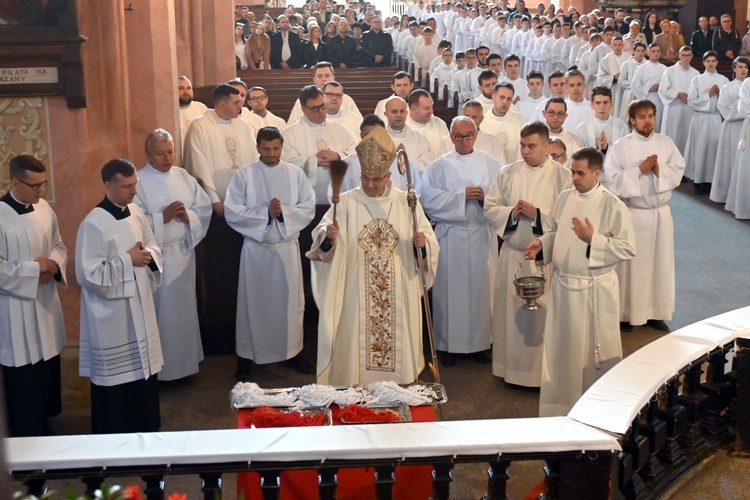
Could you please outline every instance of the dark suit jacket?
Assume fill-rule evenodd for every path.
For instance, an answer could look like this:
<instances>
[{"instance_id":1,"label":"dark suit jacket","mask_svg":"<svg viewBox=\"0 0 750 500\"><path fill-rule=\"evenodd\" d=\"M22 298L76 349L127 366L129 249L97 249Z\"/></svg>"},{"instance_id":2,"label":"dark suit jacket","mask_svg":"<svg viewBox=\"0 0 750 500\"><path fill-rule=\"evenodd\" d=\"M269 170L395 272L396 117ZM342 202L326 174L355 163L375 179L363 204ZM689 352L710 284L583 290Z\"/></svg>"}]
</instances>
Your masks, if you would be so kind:
<instances>
[{"instance_id":1,"label":"dark suit jacket","mask_svg":"<svg viewBox=\"0 0 750 500\"><path fill-rule=\"evenodd\" d=\"M713 32L709 27L706 34L704 35L703 31L699 29L693 32L691 36L690 45L693 51L694 58L701 59L704 53L709 50L712 50L712 44Z\"/></svg>"},{"instance_id":2,"label":"dark suit jacket","mask_svg":"<svg viewBox=\"0 0 750 500\"><path fill-rule=\"evenodd\" d=\"M731 32L727 33L720 28L713 33L712 42L712 49L716 51L719 55L719 60L727 61L732 60L725 55L727 51L732 50L734 58L739 55L742 45L742 39L735 28Z\"/></svg>"},{"instance_id":3,"label":"dark suit jacket","mask_svg":"<svg viewBox=\"0 0 750 500\"><path fill-rule=\"evenodd\" d=\"M357 44L353 37L349 35L347 35L343 38L339 35L334 36L328 44L328 53L329 61L333 64L334 68L340 67L340 63L344 63L348 67L353 66L356 60L357 52Z\"/></svg>"},{"instance_id":4,"label":"dark suit jacket","mask_svg":"<svg viewBox=\"0 0 750 500\"><path fill-rule=\"evenodd\" d=\"M316 50L313 44L308 41L304 41L302 47L302 63L303 67L310 68L319 62L328 60L328 55L327 44L321 40Z\"/></svg>"},{"instance_id":5,"label":"dark suit jacket","mask_svg":"<svg viewBox=\"0 0 750 500\"><path fill-rule=\"evenodd\" d=\"M363 48L361 52L360 57L365 66L390 66L393 52L393 40L390 34L381 31L376 33L371 30L363 33ZM383 55L383 61L377 64L373 61L376 55Z\"/></svg>"},{"instance_id":6,"label":"dark suit jacket","mask_svg":"<svg viewBox=\"0 0 750 500\"><path fill-rule=\"evenodd\" d=\"M627 23L623 22L619 27L615 21L615 32L620 34L624 36L625 35L629 33L629 26Z\"/></svg>"},{"instance_id":7,"label":"dark suit jacket","mask_svg":"<svg viewBox=\"0 0 750 500\"><path fill-rule=\"evenodd\" d=\"M301 67L301 63L302 47L300 37L295 33L290 31L288 34L288 39L291 52L291 55L287 63L290 67L295 68ZM281 67L280 64L282 61L281 54L283 43L282 35L280 31L277 31L270 36L271 44L270 59L271 67L277 69Z\"/></svg>"}]
</instances>

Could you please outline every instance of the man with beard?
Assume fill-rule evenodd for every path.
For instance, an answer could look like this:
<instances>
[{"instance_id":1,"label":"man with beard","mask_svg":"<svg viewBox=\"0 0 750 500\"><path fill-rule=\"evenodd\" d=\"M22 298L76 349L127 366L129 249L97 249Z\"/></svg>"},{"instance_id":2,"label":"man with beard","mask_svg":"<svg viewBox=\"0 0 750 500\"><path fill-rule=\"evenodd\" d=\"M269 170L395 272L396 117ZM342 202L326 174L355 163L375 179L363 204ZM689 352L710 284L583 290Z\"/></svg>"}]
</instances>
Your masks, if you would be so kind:
<instances>
[{"instance_id":1,"label":"man with beard","mask_svg":"<svg viewBox=\"0 0 750 500\"><path fill-rule=\"evenodd\" d=\"M178 83L179 105L180 127L180 144L184 155L185 145L185 137L191 124L194 119L204 114L208 109L206 105L197 101L193 101L193 90L191 82L186 76L178 76Z\"/></svg>"},{"instance_id":2,"label":"man with beard","mask_svg":"<svg viewBox=\"0 0 750 500\"><path fill-rule=\"evenodd\" d=\"M634 131L616 142L607 154L605 169L606 183L609 190L620 198L628 206L636 231L636 249L640 249L634 260L618 265L617 271L620 281L620 319L623 331L631 331L633 325L647 325L660 331L669 331L666 321L671 320L675 307L675 282L673 221L668 203L672 192L680 183L686 166L683 158L672 139L668 136L653 132L657 118L655 105L647 100L632 102L629 107L630 124Z\"/></svg>"}]
</instances>

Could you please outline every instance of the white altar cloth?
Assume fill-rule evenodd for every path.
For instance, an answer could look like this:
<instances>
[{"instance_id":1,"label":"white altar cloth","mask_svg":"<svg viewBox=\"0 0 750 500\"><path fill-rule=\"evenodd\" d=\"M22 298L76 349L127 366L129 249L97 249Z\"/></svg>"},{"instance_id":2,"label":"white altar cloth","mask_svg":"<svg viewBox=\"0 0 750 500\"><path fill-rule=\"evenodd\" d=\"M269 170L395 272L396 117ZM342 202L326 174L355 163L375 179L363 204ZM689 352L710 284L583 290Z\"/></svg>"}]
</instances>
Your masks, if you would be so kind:
<instances>
[{"instance_id":1,"label":"white altar cloth","mask_svg":"<svg viewBox=\"0 0 750 500\"><path fill-rule=\"evenodd\" d=\"M6 468L11 471L50 470L75 468L219 463L235 462L276 461L284 462L359 459L412 458L479 455L499 455L513 453L544 453L574 451L590 451L613 452L622 449L613 436L565 417L454 421L372 425L225 430L24 438L9 438L4 440Z\"/></svg>"}]
</instances>

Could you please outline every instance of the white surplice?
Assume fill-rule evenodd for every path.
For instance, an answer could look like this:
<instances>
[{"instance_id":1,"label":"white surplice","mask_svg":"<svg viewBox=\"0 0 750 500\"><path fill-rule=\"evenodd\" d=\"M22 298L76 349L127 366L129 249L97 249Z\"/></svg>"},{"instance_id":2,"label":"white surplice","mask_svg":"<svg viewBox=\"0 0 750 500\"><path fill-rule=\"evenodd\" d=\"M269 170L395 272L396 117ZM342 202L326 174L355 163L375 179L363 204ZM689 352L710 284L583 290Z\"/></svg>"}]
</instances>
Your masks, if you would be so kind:
<instances>
[{"instance_id":1,"label":"white surplice","mask_svg":"<svg viewBox=\"0 0 750 500\"><path fill-rule=\"evenodd\" d=\"M45 199L40 199L32 212L20 214L6 203L0 201L0 364L9 367L19 367L50 359L58 355L67 342L64 318L56 286L67 288L66 268L67 264L67 251L60 236L57 217ZM34 260L41 257L49 258L59 265L61 281L51 280L45 284L39 284L40 264Z\"/></svg>"},{"instance_id":2,"label":"white surplice","mask_svg":"<svg viewBox=\"0 0 750 500\"><path fill-rule=\"evenodd\" d=\"M342 100L341 110L342 109L349 111L357 115L362 119L362 115L352 97L345 93ZM290 113L287 123L290 126L303 117L302 108L299 99L297 99Z\"/></svg>"},{"instance_id":3,"label":"white surplice","mask_svg":"<svg viewBox=\"0 0 750 500\"><path fill-rule=\"evenodd\" d=\"M662 78L667 68L662 64L657 61L653 62L649 60L636 68L631 81L631 91L633 96L633 100L640 100L647 99L656 105L656 118L655 131L660 132L664 106L659 94L659 90L653 91L649 89L655 84L660 84Z\"/></svg>"},{"instance_id":4,"label":"white surplice","mask_svg":"<svg viewBox=\"0 0 750 500\"><path fill-rule=\"evenodd\" d=\"M276 166L270 167L259 160L239 170L228 187L224 214L228 225L244 237L239 273L239 283L237 292L236 347L237 355L260 364L272 363L289 359L301 352L303 345L303 329L304 295L300 251L298 241L299 232L309 225L315 215L315 195L310 183L301 170L290 163L280 161ZM268 209L272 198L278 198L282 206L282 219L270 219Z\"/></svg>"},{"instance_id":5,"label":"white surplice","mask_svg":"<svg viewBox=\"0 0 750 500\"><path fill-rule=\"evenodd\" d=\"M249 108L243 106L241 110L240 117L250 124L253 129L254 133L254 137L257 137L257 133L261 128L265 126L264 120L259 116L251 112Z\"/></svg>"},{"instance_id":6,"label":"white surplice","mask_svg":"<svg viewBox=\"0 0 750 500\"><path fill-rule=\"evenodd\" d=\"M484 215L484 210L479 200L466 200L466 188L477 186L488 192L502 164L488 155L477 150L465 155L459 155L454 149L429 165L423 176L421 202L426 213L435 224L435 234L441 249L432 295L433 299L433 319L436 349L453 353L473 353L489 349L491 344L491 325L492 291L494 287L497 255L497 239Z\"/></svg>"},{"instance_id":7,"label":"white surplice","mask_svg":"<svg viewBox=\"0 0 750 500\"><path fill-rule=\"evenodd\" d=\"M735 161L726 204L726 210L733 212L737 219L750 219L750 78L746 78L739 91L738 109L739 113L744 119Z\"/></svg>"},{"instance_id":8,"label":"white surplice","mask_svg":"<svg viewBox=\"0 0 750 500\"><path fill-rule=\"evenodd\" d=\"M611 146L605 160L604 174L607 188L621 199L629 207L636 232L636 257L617 266L617 272L620 279L620 320L635 325L644 325L648 319L670 321L675 308L675 278L673 221L668 203L673 189L679 186L686 164L670 137L660 134L653 134L647 138L634 132ZM651 154L658 155L659 175L640 173L639 165Z\"/></svg>"},{"instance_id":9,"label":"white surplice","mask_svg":"<svg viewBox=\"0 0 750 500\"><path fill-rule=\"evenodd\" d=\"M699 72L694 68L690 67L686 69L682 68L680 64L676 64L666 69L660 81L658 93L663 106L662 116L657 115L657 122L662 124L656 131L672 138L681 154L684 154L693 111L688 105L677 97L680 92L688 93L692 79L698 76Z\"/></svg>"},{"instance_id":10,"label":"white surplice","mask_svg":"<svg viewBox=\"0 0 750 500\"><path fill-rule=\"evenodd\" d=\"M412 162L418 167L420 174L426 169L427 165L433 161L437 156L432 150L431 146L426 137L421 134L416 132L407 124L400 130L396 130L387 125L386 130L396 147L403 145L409 159Z\"/></svg>"},{"instance_id":11,"label":"white surplice","mask_svg":"<svg viewBox=\"0 0 750 500\"><path fill-rule=\"evenodd\" d=\"M739 94L743 81L733 80L721 87L717 108L723 119L718 147L710 196L711 200L718 203L726 203L733 172L733 165L737 155L743 120L738 107Z\"/></svg>"},{"instance_id":12,"label":"white surplice","mask_svg":"<svg viewBox=\"0 0 750 500\"><path fill-rule=\"evenodd\" d=\"M520 148L520 131L526 123L526 119L523 115L509 110L504 117L496 116L492 109L485 114L480 126L480 130L491 135L499 137L502 141L506 161L511 162L517 161L521 159Z\"/></svg>"},{"instance_id":13,"label":"white surplice","mask_svg":"<svg viewBox=\"0 0 750 500\"><path fill-rule=\"evenodd\" d=\"M712 183L721 129L722 117L717 108L719 94L709 96L708 92L713 85L717 85L720 90L729 80L717 72L711 73L705 72L691 81L688 93L688 104L694 113L689 125L689 131L684 155L686 166L686 176L696 183Z\"/></svg>"},{"instance_id":14,"label":"white surplice","mask_svg":"<svg viewBox=\"0 0 750 500\"><path fill-rule=\"evenodd\" d=\"M569 98L565 100L568 116L565 120L564 126L568 129L575 131L578 125L595 115L592 107L590 101L585 99L580 102L575 102ZM568 151L569 154L573 152Z\"/></svg>"},{"instance_id":15,"label":"white surplice","mask_svg":"<svg viewBox=\"0 0 750 500\"><path fill-rule=\"evenodd\" d=\"M167 173L156 170L150 163L138 172L137 197L133 200L143 211L153 231L155 240L163 255L164 265L161 275L162 284L155 290L154 297L164 365L159 374L159 380L176 380L199 372L199 362L203 360L203 352L200 334L196 294L196 266L194 249L205 236L210 222L212 210L210 199L194 178L181 168L173 166ZM164 224L164 209L174 201L181 201L184 205L189 219L186 223L176 217Z\"/></svg>"},{"instance_id":16,"label":"white surplice","mask_svg":"<svg viewBox=\"0 0 750 500\"><path fill-rule=\"evenodd\" d=\"M275 127L282 132L286 128L287 124L283 119L275 115L269 111L266 111L266 116L255 115L262 120L263 126L271 126ZM256 113L250 113L254 115Z\"/></svg>"},{"instance_id":17,"label":"white surplice","mask_svg":"<svg viewBox=\"0 0 750 500\"><path fill-rule=\"evenodd\" d=\"M568 169L572 160L571 158L572 154L583 146L583 141L579 135L565 127L563 127L559 133L550 132L550 139L555 138L562 140L566 147L568 160L562 165Z\"/></svg>"},{"instance_id":18,"label":"white surplice","mask_svg":"<svg viewBox=\"0 0 750 500\"><path fill-rule=\"evenodd\" d=\"M318 204L327 204L327 189L330 182L330 173L328 167L319 167L316 155L320 150L331 150L337 153L342 159L353 153L358 142L357 137L339 123L327 120L322 124L314 124L303 116L298 121L289 125L283 132L284 140L281 159L293 164L305 173L316 194L316 200Z\"/></svg>"},{"instance_id":19,"label":"white surplice","mask_svg":"<svg viewBox=\"0 0 750 500\"><path fill-rule=\"evenodd\" d=\"M212 203L223 202L227 186L236 170L244 165L255 161L258 157L253 127L240 117L228 121L221 119L212 109L194 120L186 136L183 159L186 170L195 177L210 197Z\"/></svg>"},{"instance_id":20,"label":"white surplice","mask_svg":"<svg viewBox=\"0 0 750 500\"><path fill-rule=\"evenodd\" d=\"M193 121L198 117L204 114L208 109L206 105L198 101L192 101L188 106L179 106L180 132L180 143L184 155L185 147L185 138L188 130Z\"/></svg>"},{"instance_id":21,"label":"white surplice","mask_svg":"<svg viewBox=\"0 0 750 500\"><path fill-rule=\"evenodd\" d=\"M153 294L161 280L162 256L146 217L138 206L132 203L127 206L131 215L118 221L106 210L98 206L88 214L79 227L76 244L76 277L81 287L79 375L90 379L93 384L107 387L149 378L161 370L163 361ZM149 251L159 271L154 272L147 266L134 266L128 252L139 241Z\"/></svg>"},{"instance_id":22,"label":"white surplice","mask_svg":"<svg viewBox=\"0 0 750 500\"><path fill-rule=\"evenodd\" d=\"M627 124L614 115L610 115L606 120L600 120L595 116L580 124L577 129L577 135L582 138L583 147L589 147L598 148L598 137L603 131L608 144L608 148L623 137L629 134L629 130ZM570 156L570 150L568 155Z\"/></svg>"},{"instance_id":23,"label":"white surplice","mask_svg":"<svg viewBox=\"0 0 750 500\"><path fill-rule=\"evenodd\" d=\"M487 154L496 160L500 162L501 166L507 164L505 157L502 140L497 136L489 134L481 130L478 129L474 146L475 150L480 151ZM443 155L451 151L454 148L450 135L447 135L441 142L441 149Z\"/></svg>"},{"instance_id":24,"label":"white surplice","mask_svg":"<svg viewBox=\"0 0 750 500\"><path fill-rule=\"evenodd\" d=\"M509 165L500 171L485 200L485 214L494 229L503 239L499 260L495 291L492 323L493 337L493 374L504 379L509 383L530 387L539 387L541 382L541 369L547 294L538 301L543 308L533 311L521 309L525 301L515 293L514 278L524 259L524 248L541 233L542 226L560 193L573 185L570 171L549 157L541 166L533 167L521 161ZM514 221L511 217L513 209L520 199L537 207L542 220L534 221L524 216ZM545 276L550 277L551 265L544 268Z\"/></svg>"},{"instance_id":25,"label":"white surplice","mask_svg":"<svg viewBox=\"0 0 750 500\"><path fill-rule=\"evenodd\" d=\"M448 128L444 121L436 116L432 116L428 123L422 123L414 121L411 116L408 116L406 125L416 132L420 134L426 139L432 154L432 161L440 155L441 149L440 144L442 139L449 133Z\"/></svg>"},{"instance_id":26,"label":"white surplice","mask_svg":"<svg viewBox=\"0 0 750 500\"><path fill-rule=\"evenodd\" d=\"M327 119L331 121L336 122L342 125L353 134L357 137L360 133L360 127L362 122L362 118L352 112L342 109L341 108L337 114L328 114Z\"/></svg>"},{"instance_id":27,"label":"white surplice","mask_svg":"<svg viewBox=\"0 0 750 500\"><path fill-rule=\"evenodd\" d=\"M580 396L599 378L621 360L622 352L619 325L619 288L615 265L632 258L636 250L635 233L628 208L614 195L599 185L586 193L581 193L574 189L562 192L544 226L544 234L541 238L545 261L551 260L554 271L549 279L550 293L546 319L540 400L540 416L565 416ZM584 222L587 217L595 229L591 244L584 243L573 231L571 221L575 217Z\"/></svg>"},{"instance_id":28,"label":"white surplice","mask_svg":"<svg viewBox=\"0 0 750 500\"><path fill-rule=\"evenodd\" d=\"M618 81L617 92L613 97L614 103L614 109L613 116L617 116L627 124L629 120L628 109L629 104L634 100L634 98L631 86L634 75L636 69L647 61L643 59L639 63L635 58L631 57L623 63L620 70L620 77Z\"/></svg>"},{"instance_id":29,"label":"white surplice","mask_svg":"<svg viewBox=\"0 0 750 500\"><path fill-rule=\"evenodd\" d=\"M307 255L311 258L313 291L320 313L318 336L317 378L319 384L362 384L389 379L398 383L412 383L425 366L422 344L421 287L416 263L411 210L408 206L405 193L388 184L383 196L371 198L358 187L342 195L337 211L339 233L334 247L326 252L319 248L325 237L325 227L332 223L332 208L328 211L312 234L315 242ZM432 229L420 205L417 205L418 228L427 237L425 278L427 287L432 286L438 261L439 248Z\"/></svg>"}]
</instances>

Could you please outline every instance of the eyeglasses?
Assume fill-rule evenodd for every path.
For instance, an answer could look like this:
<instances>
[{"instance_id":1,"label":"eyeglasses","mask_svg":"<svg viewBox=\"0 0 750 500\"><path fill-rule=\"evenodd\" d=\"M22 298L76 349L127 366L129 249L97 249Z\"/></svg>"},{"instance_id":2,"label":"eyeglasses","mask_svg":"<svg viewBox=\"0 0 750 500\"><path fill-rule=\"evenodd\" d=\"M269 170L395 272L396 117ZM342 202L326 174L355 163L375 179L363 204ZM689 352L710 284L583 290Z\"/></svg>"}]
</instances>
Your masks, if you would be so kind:
<instances>
[{"instance_id":1,"label":"eyeglasses","mask_svg":"<svg viewBox=\"0 0 750 500\"><path fill-rule=\"evenodd\" d=\"M44 181L40 183L31 184L24 181L20 179L18 179L18 181L27 186L31 188L32 190L37 191L46 189L48 185L48 181Z\"/></svg>"},{"instance_id":2,"label":"eyeglasses","mask_svg":"<svg viewBox=\"0 0 750 500\"><path fill-rule=\"evenodd\" d=\"M474 132L470 132L472 133L462 134L452 134L453 139L457 141L470 140L471 140L475 137L476 133Z\"/></svg>"},{"instance_id":3,"label":"eyeglasses","mask_svg":"<svg viewBox=\"0 0 750 500\"><path fill-rule=\"evenodd\" d=\"M387 178L387 174L386 176L376 177L372 177L372 178L364 176L360 176L360 179L362 183L366 183L377 184L381 183Z\"/></svg>"},{"instance_id":4,"label":"eyeglasses","mask_svg":"<svg viewBox=\"0 0 750 500\"><path fill-rule=\"evenodd\" d=\"M311 112L316 113L321 112L319 111L327 109L328 105L327 103L323 103L323 104L316 106L310 107L306 106L302 106L302 107L310 110Z\"/></svg>"},{"instance_id":5,"label":"eyeglasses","mask_svg":"<svg viewBox=\"0 0 750 500\"><path fill-rule=\"evenodd\" d=\"M263 95L254 97L249 97L246 99L250 102L258 102L264 100L266 100L268 97L266 95Z\"/></svg>"},{"instance_id":6,"label":"eyeglasses","mask_svg":"<svg viewBox=\"0 0 750 500\"><path fill-rule=\"evenodd\" d=\"M560 159L566 156L565 153L560 153L562 154L550 154L550 157L555 161L559 162Z\"/></svg>"},{"instance_id":7,"label":"eyeglasses","mask_svg":"<svg viewBox=\"0 0 750 500\"><path fill-rule=\"evenodd\" d=\"M560 112L544 111L545 115L554 116L558 117L559 118L563 118L568 114L565 112Z\"/></svg>"},{"instance_id":8,"label":"eyeglasses","mask_svg":"<svg viewBox=\"0 0 750 500\"><path fill-rule=\"evenodd\" d=\"M339 99L339 98L343 98L344 93L338 93L324 92L324 96L330 99L334 98Z\"/></svg>"}]
</instances>

